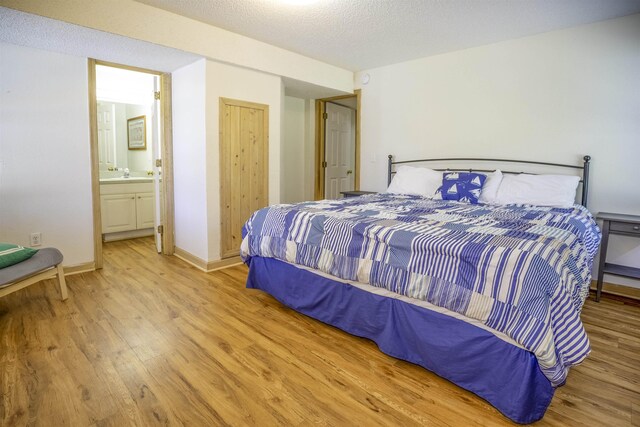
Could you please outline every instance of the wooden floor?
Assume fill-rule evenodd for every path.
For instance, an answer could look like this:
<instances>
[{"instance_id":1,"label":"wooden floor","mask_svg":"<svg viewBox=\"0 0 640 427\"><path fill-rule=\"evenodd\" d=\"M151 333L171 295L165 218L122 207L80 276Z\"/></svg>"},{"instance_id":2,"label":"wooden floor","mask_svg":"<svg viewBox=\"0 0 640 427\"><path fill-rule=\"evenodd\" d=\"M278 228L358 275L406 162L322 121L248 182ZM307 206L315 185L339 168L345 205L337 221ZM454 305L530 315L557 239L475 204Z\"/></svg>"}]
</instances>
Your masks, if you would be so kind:
<instances>
[{"instance_id":1,"label":"wooden floor","mask_svg":"<svg viewBox=\"0 0 640 427\"><path fill-rule=\"evenodd\" d=\"M0 299L0 373L1 377L0 426L26 425L63 426L187 425L196 426L239 425L314 425L407 426L512 425L509 421L483 400L419 367L382 354L371 341L354 337L294 312L260 291L244 289L247 268L241 265L206 275L175 258L155 255L151 239L107 243L104 248L104 270L68 277L69 300L61 303L53 282L47 281ZM640 304L606 296L600 304L587 301L583 317L594 351L584 364L572 370L566 386L559 388L544 419L536 425L640 426Z\"/></svg>"}]
</instances>

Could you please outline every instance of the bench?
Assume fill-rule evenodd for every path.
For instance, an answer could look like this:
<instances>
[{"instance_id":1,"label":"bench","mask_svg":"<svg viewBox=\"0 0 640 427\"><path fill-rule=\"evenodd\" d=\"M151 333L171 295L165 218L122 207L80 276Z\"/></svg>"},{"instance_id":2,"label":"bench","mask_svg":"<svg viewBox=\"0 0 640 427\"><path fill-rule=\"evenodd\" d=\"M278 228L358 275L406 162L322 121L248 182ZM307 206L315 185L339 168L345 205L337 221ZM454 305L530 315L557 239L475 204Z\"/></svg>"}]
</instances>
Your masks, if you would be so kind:
<instances>
[{"instance_id":1,"label":"bench","mask_svg":"<svg viewBox=\"0 0 640 427\"><path fill-rule=\"evenodd\" d=\"M0 270L0 297L7 295L43 280L55 278L57 277L62 300L67 300L67 292L66 283L62 266L63 257L59 250L54 248L43 248L30 258L17 264L1 269Z\"/></svg>"}]
</instances>

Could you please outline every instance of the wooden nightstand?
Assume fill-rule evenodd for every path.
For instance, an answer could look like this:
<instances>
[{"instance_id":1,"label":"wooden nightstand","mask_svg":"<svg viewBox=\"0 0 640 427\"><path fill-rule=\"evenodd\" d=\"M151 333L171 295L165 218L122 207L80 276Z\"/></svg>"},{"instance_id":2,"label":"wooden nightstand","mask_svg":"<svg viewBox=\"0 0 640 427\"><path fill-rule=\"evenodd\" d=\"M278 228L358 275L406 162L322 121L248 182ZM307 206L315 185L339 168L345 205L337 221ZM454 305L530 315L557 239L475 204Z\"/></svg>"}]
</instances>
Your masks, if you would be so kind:
<instances>
[{"instance_id":1,"label":"wooden nightstand","mask_svg":"<svg viewBox=\"0 0 640 427\"><path fill-rule=\"evenodd\" d=\"M374 194L377 192L367 191L357 191L354 190L350 191L342 191L341 194L345 197L343 198L356 197L367 194Z\"/></svg>"},{"instance_id":2,"label":"wooden nightstand","mask_svg":"<svg viewBox=\"0 0 640 427\"><path fill-rule=\"evenodd\" d=\"M596 301L600 300L604 274L609 274L636 279L640 279L640 268L619 265L606 262L606 258L610 234L622 235L636 237L640 237L640 216L612 213L600 212L595 217L603 221L601 249L600 255L596 297Z\"/></svg>"}]
</instances>

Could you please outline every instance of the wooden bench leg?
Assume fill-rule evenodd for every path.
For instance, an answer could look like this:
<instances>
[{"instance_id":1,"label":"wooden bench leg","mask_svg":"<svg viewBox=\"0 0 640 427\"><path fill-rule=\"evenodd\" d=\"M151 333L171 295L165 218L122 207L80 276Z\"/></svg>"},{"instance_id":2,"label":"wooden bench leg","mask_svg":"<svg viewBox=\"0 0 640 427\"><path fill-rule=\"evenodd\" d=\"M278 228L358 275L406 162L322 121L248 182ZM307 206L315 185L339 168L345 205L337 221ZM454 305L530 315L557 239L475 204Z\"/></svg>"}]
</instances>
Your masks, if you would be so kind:
<instances>
[{"instance_id":1,"label":"wooden bench leg","mask_svg":"<svg viewBox=\"0 0 640 427\"><path fill-rule=\"evenodd\" d=\"M57 273L61 297L63 301L67 299L68 297L66 283L65 277L63 269L62 264L58 264L57 269Z\"/></svg>"}]
</instances>

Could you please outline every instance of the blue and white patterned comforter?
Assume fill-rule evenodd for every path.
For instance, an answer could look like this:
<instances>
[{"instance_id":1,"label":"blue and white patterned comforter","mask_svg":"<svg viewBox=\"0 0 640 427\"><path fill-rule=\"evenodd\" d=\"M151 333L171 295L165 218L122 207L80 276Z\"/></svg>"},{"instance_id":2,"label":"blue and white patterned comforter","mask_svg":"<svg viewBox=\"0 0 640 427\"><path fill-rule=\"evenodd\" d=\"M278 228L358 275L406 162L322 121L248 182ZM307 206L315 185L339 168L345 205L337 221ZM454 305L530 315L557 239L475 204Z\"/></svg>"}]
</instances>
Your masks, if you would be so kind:
<instances>
[{"instance_id":1,"label":"blue and white patterned comforter","mask_svg":"<svg viewBox=\"0 0 640 427\"><path fill-rule=\"evenodd\" d=\"M495 206L466 204L404 195L377 194L354 198L272 206L255 212L244 226L242 252L244 258L252 256L271 257L320 270L339 278L362 282L440 306L477 320L493 329L504 333L536 356L541 369L554 386L561 385L565 380L570 366L580 363L590 353L590 345L580 320L580 310L588 294L592 263L600 241L600 232L592 216L581 205L566 209L520 205Z\"/></svg>"}]
</instances>

